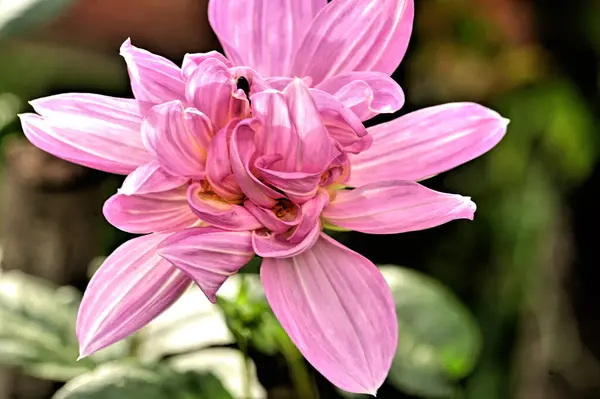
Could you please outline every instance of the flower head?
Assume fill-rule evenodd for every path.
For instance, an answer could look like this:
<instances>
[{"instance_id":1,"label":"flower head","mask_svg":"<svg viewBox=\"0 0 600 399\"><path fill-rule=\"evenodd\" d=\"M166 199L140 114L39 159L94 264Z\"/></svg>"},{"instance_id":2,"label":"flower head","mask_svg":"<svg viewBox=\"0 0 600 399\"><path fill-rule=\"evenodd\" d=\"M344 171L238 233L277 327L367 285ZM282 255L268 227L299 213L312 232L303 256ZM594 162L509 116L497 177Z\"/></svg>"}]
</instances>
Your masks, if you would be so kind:
<instances>
[{"instance_id":1,"label":"flower head","mask_svg":"<svg viewBox=\"0 0 600 399\"><path fill-rule=\"evenodd\" d=\"M194 281L212 302L223 282L256 255L262 256L261 278L268 301L285 330L309 362L335 385L350 392L375 393L388 373L399 336L391 290L374 264L322 233L324 223L370 234L392 234L430 228L454 219L474 217L475 205L469 198L431 190L415 182L447 170L489 151L506 131L506 121L495 112L474 103L457 103L428 108L368 129L361 122L379 113L396 111L403 105L404 93L389 76L401 60L408 45L413 15L413 0L312 0L277 2L265 0L212 0L209 4L209 17L228 57L215 52L186 55L181 68L167 60L125 42L120 51L128 65L134 99L121 99L89 94L64 94L32 101L36 114L20 115L25 134L33 144L61 158L104 171L127 175L122 187L104 206L105 217L119 229L144 235L127 242L110 255L88 285L78 316L77 331L83 357L137 331L171 305Z\"/></svg>"}]
</instances>

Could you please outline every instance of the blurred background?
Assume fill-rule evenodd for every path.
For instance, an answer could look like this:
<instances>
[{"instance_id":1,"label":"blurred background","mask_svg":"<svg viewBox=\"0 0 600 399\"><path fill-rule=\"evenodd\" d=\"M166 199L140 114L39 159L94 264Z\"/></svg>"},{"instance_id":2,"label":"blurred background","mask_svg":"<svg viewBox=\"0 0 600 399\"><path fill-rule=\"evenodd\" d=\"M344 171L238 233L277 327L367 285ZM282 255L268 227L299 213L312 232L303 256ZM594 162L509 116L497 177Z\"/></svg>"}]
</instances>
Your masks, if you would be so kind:
<instances>
[{"instance_id":1,"label":"blurred background","mask_svg":"<svg viewBox=\"0 0 600 399\"><path fill-rule=\"evenodd\" d=\"M356 233L335 233L337 238L383 267L395 296L400 327L400 342L391 373L377 398L526 399L600 399L600 277L597 227L600 222L599 116L600 0L417 0L414 34L406 57L394 76L407 94L407 104L398 115L430 105L454 101L475 101L492 107L511 120L507 136L494 150L473 162L424 182L430 188L470 195L479 206L475 222L459 221L428 231L393 236L369 236ZM138 46L180 62L186 52L202 52L220 48L206 18L207 0L0 0L0 237L2 259L0 281L0 399L87 398L259 399L351 397L333 388L304 362L268 309L256 278L259 260L251 262L240 275L226 285L217 305L212 307L195 287L177 304L136 336L79 362L74 327L77 306L90 276L107 254L130 237L110 226L101 215L102 202L118 188L122 179L64 162L35 149L25 140L15 115L30 111L29 99L71 91L131 97L125 65L117 51L127 36ZM380 122L397 116L388 115L371 122Z\"/></svg>"}]
</instances>

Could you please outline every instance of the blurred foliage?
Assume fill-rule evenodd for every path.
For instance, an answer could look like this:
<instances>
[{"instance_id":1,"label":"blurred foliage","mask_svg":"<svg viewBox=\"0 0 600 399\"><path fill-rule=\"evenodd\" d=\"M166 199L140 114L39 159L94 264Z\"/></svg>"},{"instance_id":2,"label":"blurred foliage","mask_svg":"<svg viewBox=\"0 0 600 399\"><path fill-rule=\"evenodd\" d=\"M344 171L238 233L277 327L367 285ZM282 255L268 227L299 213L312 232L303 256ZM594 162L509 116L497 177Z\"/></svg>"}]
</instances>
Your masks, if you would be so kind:
<instances>
[{"instance_id":1,"label":"blurred foliage","mask_svg":"<svg viewBox=\"0 0 600 399\"><path fill-rule=\"evenodd\" d=\"M201 398L228 399L232 397L213 374L193 370L179 371L170 367L168 363L142 362L135 350L140 346L124 340L87 358L78 360L78 344L75 334L75 326L77 311L81 298L80 294L72 287L56 287L44 280L30 276L18 271L0 273L0 365L18 367L28 374L40 378L56 381L69 381L54 397L59 398L130 398L134 393L153 398L171 397L175 399ZM133 337L139 341L144 337Z\"/></svg>"},{"instance_id":2,"label":"blurred foliage","mask_svg":"<svg viewBox=\"0 0 600 399\"><path fill-rule=\"evenodd\" d=\"M150 399L162 399L166 398L179 399L234 399L213 374L190 372L180 373L166 367L150 368L125 364L106 364L89 373L82 375L71 380L53 396L53 399L127 399L135 397Z\"/></svg>"},{"instance_id":3,"label":"blurred foliage","mask_svg":"<svg viewBox=\"0 0 600 399\"><path fill-rule=\"evenodd\" d=\"M0 38L7 36L12 36L17 34L21 34L29 29L39 27L39 25L49 21L58 16L74 0L0 0Z\"/></svg>"},{"instance_id":4,"label":"blurred foliage","mask_svg":"<svg viewBox=\"0 0 600 399\"><path fill-rule=\"evenodd\" d=\"M569 244L569 211L567 202L573 191L589 178L597 166L599 146L597 127L598 111L586 96L575 72L566 73L565 62L571 62L576 69L577 60L558 60L547 45L548 38L557 39L555 45L573 48L573 54L584 48L586 40L595 44L596 60L600 51L598 29L599 3L576 2L564 17L572 22L556 25L560 11L553 11L554 5L531 1L505 0L428 0L422 2L416 25L418 44L408 56L407 97L414 108L445 101L476 100L489 105L511 120L506 138L490 153L428 184L473 196L479 207L475 223L466 229L456 228L454 238L436 240L429 245L430 252L417 260L428 273L450 284L453 289L468 299L468 304L475 312L484 337L480 363L466 382L465 397L472 399L490 399L546 397L545 379L551 371L539 367L564 367L557 363L550 365L535 363L520 352L540 338L524 335L523 326L532 318L541 325L539 334L555 334L544 320L555 320L557 307L540 308L536 303L546 303L562 287L551 284L547 279L561 270ZM565 343L546 348L544 355L553 359L566 358L561 347L571 347ZM537 386L532 388L523 377L523 369L538 374ZM566 37L573 38L581 25L588 37L577 43L568 43ZM575 393L561 394L551 388L556 397L572 399ZM584 84L598 87L597 76ZM552 31L545 34L541 20ZM561 307L571 308L572 304L562 302Z\"/></svg>"},{"instance_id":5,"label":"blurred foliage","mask_svg":"<svg viewBox=\"0 0 600 399\"><path fill-rule=\"evenodd\" d=\"M401 390L427 398L445 398L454 396L459 389L455 383L470 373L476 362L481 346L481 336L475 321L468 311L450 291L438 282L423 274L410 269L387 265L380 267L390 286L395 302L398 319L399 333L398 347L389 376L390 382Z\"/></svg>"},{"instance_id":6,"label":"blurred foliage","mask_svg":"<svg viewBox=\"0 0 600 399\"><path fill-rule=\"evenodd\" d=\"M70 287L55 287L45 281L17 272L3 273L0 279L0 364L19 367L30 375L57 381L70 381L56 394L55 398L113 398L128 397L134 392L150 397L197 398L208 397L216 399L231 397L215 377L206 373L210 371L183 359L195 352L210 351L210 343L201 339L191 347L180 340L187 336L198 338L198 331L216 328L220 321L200 312L196 317L208 324L200 325L175 323L162 317L138 335L101 351L91 357L77 361L78 346L74 332L76 313L81 296ZM480 345L477 328L469 314L448 290L432 279L408 269L385 265L382 269L392 289L397 307L401 339L389 380L402 390L433 398L446 397L455 391L454 381L466 375L472 368ZM218 306L208 305L223 312L225 322L242 352L247 356L250 348L269 356L281 356L286 360L296 392L303 393L304 397L316 397L314 383L307 364L281 327L268 305L257 275L246 274L232 279L218 299ZM166 340L162 325L180 331ZM172 340L185 347L184 352L173 351ZM166 313L175 315L188 306L184 305L179 310L173 309ZM227 343L227 337L222 337L220 342ZM184 367L172 367L187 363Z\"/></svg>"},{"instance_id":7,"label":"blurred foliage","mask_svg":"<svg viewBox=\"0 0 600 399\"><path fill-rule=\"evenodd\" d=\"M282 329L278 324L273 322L274 318L263 292L258 276L249 274L244 276L241 280L239 290L235 298L230 300L219 295L217 304L224 314L227 325L238 343L248 345L268 355L274 355L278 352L277 341L272 337L277 333L276 329ZM258 261L260 264L260 258L256 257Z\"/></svg>"},{"instance_id":8,"label":"blurred foliage","mask_svg":"<svg viewBox=\"0 0 600 399\"><path fill-rule=\"evenodd\" d=\"M75 333L75 322L80 296L76 290L68 287L55 288L44 280L31 277L17 271L0 274L0 364L21 367L30 375L53 380L64 381L92 369L95 364L87 358L77 363L78 353L78 345Z\"/></svg>"}]
</instances>

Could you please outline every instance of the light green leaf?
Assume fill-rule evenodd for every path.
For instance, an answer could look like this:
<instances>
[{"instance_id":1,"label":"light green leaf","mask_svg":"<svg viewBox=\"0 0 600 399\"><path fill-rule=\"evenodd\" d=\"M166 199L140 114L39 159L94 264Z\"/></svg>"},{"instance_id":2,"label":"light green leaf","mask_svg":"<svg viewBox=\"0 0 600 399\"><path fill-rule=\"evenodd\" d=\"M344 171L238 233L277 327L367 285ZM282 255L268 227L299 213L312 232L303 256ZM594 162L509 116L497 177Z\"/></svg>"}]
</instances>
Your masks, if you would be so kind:
<instances>
[{"instance_id":1,"label":"light green leaf","mask_svg":"<svg viewBox=\"0 0 600 399\"><path fill-rule=\"evenodd\" d=\"M255 364L252 360L245 357L240 350L229 348L209 348L198 352L182 355L172 357L168 359L168 365L179 372L211 373L215 375L228 391L237 398L252 399L263 399L267 397L266 392L260 383L257 377Z\"/></svg>"},{"instance_id":2,"label":"light green leaf","mask_svg":"<svg viewBox=\"0 0 600 399\"><path fill-rule=\"evenodd\" d=\"M42 23L50 21L58 16L74 0L0 0L0 37L9 36L21 33Z\"/></svg>"},{"instance_id":3,"label":"light green leaf","mask_svg":"<svg viewBox=\"0 0 600 399\"><path fill-rule=\"evenodd\" d=\"M398 388L409 393L432 398L450 398L455 392L455 381L469 374L475 365L481 346L481 336L477 325L470 313L450 291L434 279L410 269L394 266L382 266L381 269L389 284L395 301L399 327L399 338L398 347L389 376L390 382Z\"/></svg>"},{"instance_id":4,"label":"light green leaf","mask_svg":"<svg viewBox=\"0 0 600 399\"><path fill-rule=\"evenodd\" d=\"M75 322L80 295L75 289L68 287L56 287L45 281L17 271L13 271L0 274L0 364L20 367L28 374L52 380L67 380L88 370L95 365L91 360L76 361L78 354L78 345L75 334Z\"/></svg>"},{"instance_id":5,"label":"light green leaf","mask_svg":"<svg viewBox=\"0 0 600 399\"><path fill-rule=\"evenodd\" d=\"M128 399L133 398L156 399L233 399L217 378L210 373L178 372L169 368L160 368L152 369L133 364L117 363L108 363L91 372L78 376L67 383L54 395L52 399Z\"/></svg>"}]
</instances>

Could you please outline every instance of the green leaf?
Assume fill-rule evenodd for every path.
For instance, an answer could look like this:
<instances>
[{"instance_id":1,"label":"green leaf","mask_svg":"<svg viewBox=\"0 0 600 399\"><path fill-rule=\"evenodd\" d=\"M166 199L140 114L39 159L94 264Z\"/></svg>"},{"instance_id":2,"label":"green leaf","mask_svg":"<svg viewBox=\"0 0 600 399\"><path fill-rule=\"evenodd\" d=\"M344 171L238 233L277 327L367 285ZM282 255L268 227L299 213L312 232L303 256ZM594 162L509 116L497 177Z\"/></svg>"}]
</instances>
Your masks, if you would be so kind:
<instances>
[{"instance_id":1,"label":"green leaf","mask_svg":"<svg viewBox=\"0 0 600 399\"><path fill-rule=\"evenodd\" d=\"M148 368L139 365L122 363L108 363L91 372L79 376L66 383L53 397L53 399L127 399L131 398L158 399L168 398L173 399L234 399L214 375L210 373L200 373L192 371L178 372L168 367Z\"/></svg>"},{"instance_id":2,"label":"green leaf","mask_svg":"<svg viewBox=\"0 0 600 399\"><path fill-rule=\"evenodd\" d=\"M238 287L237 295L233 298L227 298L219 295L217 304L224 315L228 327L238 343L243 345L248 344L259 351L268 355L274 355L278 350L276 342L273 337L282 327L277 323L273 323L274 316L267 301L258 275L253 274L239 275L230 278L231 282L235 282Z\"/></svg>"},{"instance_id":3,"label":"green leaf","mask_svg":"<svg viewBox=\"0 0 600 399\"><path fill-rule=\"evenodd\" d=\"M390 382L398 388L409 393L432 398L450 398L456 391L455 382L469 374L475 365L481 346L481 335L475 320L463 305L448 289L432 278L413 270L396 266L382 266L381 270L389 284L395 301L399 328L399 338L398 347L389 376Z\"/></svg>"},{"instance_id":4,"label":"green leaf","mask_svg":"<svg viewBox=\"0 0 600 399\"><path fill-rule=\"evenodd\" d=\"M45 22L48 22L57 17L74 0L0 0L0 37L10 36L22 33L29 29Z\"/></svg>"},{"instance_id":5,"label":"green leaf","mask_svg":"<svg viewBox=\"0 0 600 399\"><path fill-rule=\"evenodd\" d=\"M78 352L78 345L75 334L75 324L80 295L76 290L70 287L57 287L44 280L33 277L17 271L0 274L0 364L22 368L28 374L42 378L63 381L85 372L94 366L94 362L88 359L77 362Z\"/></svg>"}]
</instances>

